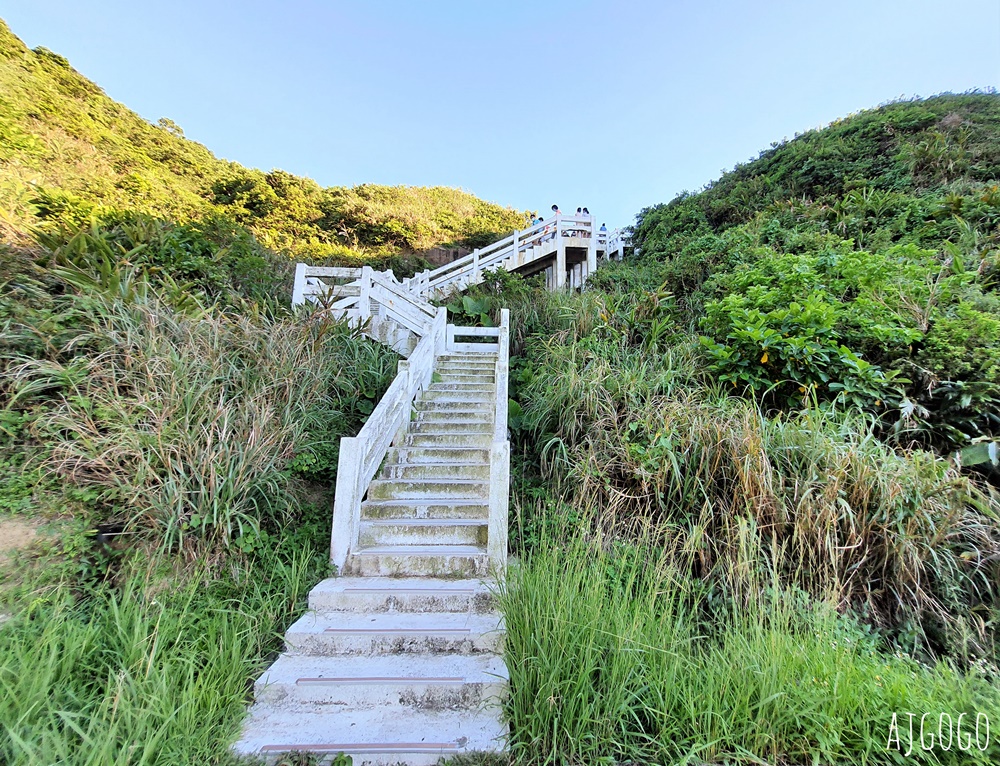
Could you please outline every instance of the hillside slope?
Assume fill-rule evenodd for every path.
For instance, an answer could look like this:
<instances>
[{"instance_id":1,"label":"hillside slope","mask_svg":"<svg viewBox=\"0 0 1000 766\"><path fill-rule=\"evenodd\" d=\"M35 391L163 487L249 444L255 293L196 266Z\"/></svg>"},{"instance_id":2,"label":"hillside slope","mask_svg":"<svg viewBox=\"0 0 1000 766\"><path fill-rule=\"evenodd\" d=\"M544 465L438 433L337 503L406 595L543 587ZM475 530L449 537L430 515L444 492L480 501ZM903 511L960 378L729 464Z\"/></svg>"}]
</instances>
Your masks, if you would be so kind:
<instances>
[{"instance_id":1,"label":"hillside slope","mask_svg":"<svg viewBox=\"0 0 1000 766\"><path fill-rule=\"evenodd\" d=\"M803 397L846 402L871 411L902 440L948 448L1000 433L1000 301L996 291L1000 250L1000 95L970 94L896 103L849 117L763 151L758 159L736 168L703 190L641 211L634 231L646 284L663 284L679 298L678 317L699 332L709 367L719 379L779 407L801 404Z\"/></svg>"},{"instance_id":2,"label":"hillside slope","mask_svg":"<svg viewBox=\"0 0 1000 766\"><path fill-rule=\"evenodd\" d=\"M364 185L352 188L322 188L312 180L276 170L267 173L217 158L206 147L184 138L181 129L167 118L154 125L105 95L99 87L74 70L66 59L44 48L28 49L0 20L0 214L7 239L21 237L40 219L55 218L77 225L94 211L133 211L180 222L219 214L251 230L260 242L271 249L301 257L364 257L422 250L449 243L483 244L524 223L524 213L487 202L459 189Z\"/></svg>"}]
</instances>

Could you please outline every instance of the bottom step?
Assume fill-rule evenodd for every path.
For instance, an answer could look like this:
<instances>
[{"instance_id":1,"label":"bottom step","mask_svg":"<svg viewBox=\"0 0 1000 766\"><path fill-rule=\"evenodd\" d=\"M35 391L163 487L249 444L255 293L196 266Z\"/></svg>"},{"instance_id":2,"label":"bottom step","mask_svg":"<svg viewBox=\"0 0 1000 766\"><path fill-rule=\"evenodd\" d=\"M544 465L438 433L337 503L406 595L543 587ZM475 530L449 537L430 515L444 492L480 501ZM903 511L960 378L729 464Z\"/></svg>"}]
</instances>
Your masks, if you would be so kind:
<instances>
[{"instance_id":1,"label":"bottom step","mask_svg":"<svg viewBox=\"0 0 1000 766\"><path fill-rule=\"evenodd\" d=\"M385 708L373 710L332 710L319 713L308 713L284 711L253 715L245 723L243 737L237 745L237 753L276 759L286 752L301 751L324 755L346 754L353 757L353 766L387 766L404 763L414 766L433 766L440 758L478 751L498 752L504 748L505 728L499 718L499 708L487 708L476 712L468 710L409 713L405 715L387 715Z\"/></svg>"}]
</instances>

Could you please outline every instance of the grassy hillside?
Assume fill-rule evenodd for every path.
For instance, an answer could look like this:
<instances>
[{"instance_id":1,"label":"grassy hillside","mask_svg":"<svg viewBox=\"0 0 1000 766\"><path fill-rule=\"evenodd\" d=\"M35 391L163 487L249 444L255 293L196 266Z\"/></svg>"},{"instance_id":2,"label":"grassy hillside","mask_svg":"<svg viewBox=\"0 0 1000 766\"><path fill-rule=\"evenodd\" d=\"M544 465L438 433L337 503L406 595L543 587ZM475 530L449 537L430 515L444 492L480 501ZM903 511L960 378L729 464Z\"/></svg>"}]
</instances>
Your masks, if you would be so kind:
<instances>
[{"instance_id":1,"label":"grassy hillside","mask_svg":"<svg viewBox=\"0 0 1000 766\"><path fill-rule=\"evenodd\" d=\"M896 764L909 747L889 744L893 711L921 712L1000 716L997 628L1000 623L1000 496L982 476L964 469L951 450L996 433L1000 306L996 294L1000 97L989 94L935 98L862 113L773 148L701 191L642 211L635 228L638 254L600 269L583 295L555 295L519 279L502 276L477 290L495 306L511 306L515 353L511 376L515 469L511 534L521 563L503 592L513 695L509 707L514 752L526 762L541 763ZM924 764L987 764L1000 758L996 740L982 751L918 749L908 756Z\"/></svg>"},{"instance_id":2,"label":"grassy hillside","mask_svg":"<svg viewBox=\"0 0 1000 766\"><path fill-rule=\"evenodd\" d=\"M879 420L880 429L901 443L912 442L944 449L966 446L971 439L996 436L1000 425L1000 300L996 292L1000 249L1000 97L988 93L893 104L848 118L773 147L703 190L642 211L634 230L642 277L678 296L675 311L682 323L698 331L709 369L737 391L751 393L774 408L800 407L803 397L858 406Z\"/></svg>"},{"instance_id":3,"label":"grassy hillside","mask_svg":"<svg viewBox=\"0 0 1000 766\"><path fill-rule=\"evenodd\" d=\"M266 173L216 158L206 147L184 138L182 130L167 118L153 125L106 96L99 87L74 70L65 58L43 48L29 50L0 20L0 219L6 239L22 239L39 221L55 221L78 228L95 213L100 217L139 213L181 224L222 218L231 226L246 227L265 248L299 258L365 259L405 252L414 253L442 244L484 244L525 223L525 214L484 201L460 189L364 185L353 188L323 188L309 179L274 170Z\"/></svg>"},{"instance_id":4,"label":"grassy hillside","mask_svg":"<svg viewBox=\"0 0 1000 766\"><path fill-rule=\"evenodd\" d=\"M641 212L636 227L637 255L602 267L583 294L551 294L536 282L499 273L474 290L474 317L509 305L513 319L511 544L519 561L499 593L506 622L511 762L529 764L982 765L1000 762L999 739L962 747L978 714L1000 722L1000 495L953 457L953 448L995 434L998 417L998 97L974 94L887 106L778 145L702 191ZM39 526L38 539L0 568L0 699L0 762L14 764L229 764L253 679L273 656L311 585L328 572L330 508L341 436L355 434L395 373L396 355L326 317L289 311L280 281L287 254L369 258L453 236L473 237L515 214L449 190L321 189L300 178L239 168L112 103L53 53L28 51L4 29L0 120L6 248L0 250L0 517ZM907 713L967 721L954 747L907 750ZM892 714L901 715L902 741L892 747Z\"/></svg>"}]
</instances>

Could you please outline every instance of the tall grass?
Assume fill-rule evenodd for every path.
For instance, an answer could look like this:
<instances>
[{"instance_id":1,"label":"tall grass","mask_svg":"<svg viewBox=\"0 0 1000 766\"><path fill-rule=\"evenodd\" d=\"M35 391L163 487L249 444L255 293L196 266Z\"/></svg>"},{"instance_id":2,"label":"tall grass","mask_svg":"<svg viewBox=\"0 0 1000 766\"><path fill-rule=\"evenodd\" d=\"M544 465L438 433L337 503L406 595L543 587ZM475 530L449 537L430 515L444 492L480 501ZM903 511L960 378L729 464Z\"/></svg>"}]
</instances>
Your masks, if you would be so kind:
<instances>
[{"instance_id":1,"label":"tall grass","mask_svg":"<svg viewBox=\"0 0 1000 766\"><path fill-rule=\"evenodd\" d=\"M994 720L1000 715L1000 694L986 676L961 674L948 664L923 665L901 654L881 654L874 636L853 619L840 616L829 602L813 602L800 592L780 587L779 577L759 578L754 559L737 562L733 568L743 570L742 600L708 603L719 597L680 569L648 530L635 544L613 543L574 532L549 538L510 573L500 595L507 631L505 650L512 694L507 707L513 753L521 762L554 764L626 762L673 764L690 763L886 764L902 762L900 750L887 747L893 713L984 713ZM932 764L983 764L997 762L1000 750L995 741L989 751L916 750L910 762Z\"/></svg>"},{"instance_id":2,"label":"tall grass","mask_svg":"<svg viewBox=\"0 0 1000 766\"><path fill-rule=\"evenodd\" d=\"M269 654L280 647L280 633L300 609L326 549L303 547L294 552L254 562L231 562L229 575L194 566L186 572L161 561L135 560L119 591L104 586L81 600L67 585L39 598L0 629L0 762L14 766L71 765L227 763L234 760L228 749L236 737L246 708L249 682L262 668Z\"/></svg>"},{"instance_id":3,"label":"tall grass","mask_svg":"<svg viewBox=\"0 0 1000 766\"><path fill-rule=\"evenodd\" d=\"M256 531L261 520L279 521L295 502L287 487L293 460L312 468L325 455L328 479L336 463L336 439L350 430L392 377L395 356L337 323L304 318L239 315L218 311L190 315L174 310L151 292L128 300L93 298L87 318L50 358L25 358L10 364L5 378L15 401L44 396L45 410L33 421L32 434L44 447L45 464L76 486L95 488L129 530L177 547L198 539L225 544L248 531Z\"/></svg>"},{"instance_id":4,"label":"tall grass","mask_svg":"<svg viewBox=\"0 0 1000 766\"><path fill-rule=\"evenodd\" d=\"M589 321L578 317L562 336L529 338L524 357L531 360L518 379L517 395L523 407L521 445L536 456L543 476L556 483L556 492L573 505L602 507L601 527L626 534L636 520L656 521L666 541L690 552L696 573L735 588L732 567L748 533L760 542L761 568L780 552L782 580L823 598L833 593L838 609L850 608L893 633L907 647L936 652L985 654L992 651L992 627L1000 597L1000 502L945 459L920 451L895 451L876 438L874 423L859 415L806 406L799 414L768 416L752 401L733 397L700 376L692 349L681 342L658 353L626 343L608 326L577 334ZM593 298L576 302L581 312L593 311Z\"/></svg>"},{"instance_id":5,"label":"tall grass","mask_svg":"<svg viewBox=\"0 0 1000 766\"><path fill-rule=\"evenodd\" d=\"M304 605L304 595L329 568L329 489L336 470L339 437L355 432L394 374L396 356L343 325L307 315L274 315L245 304L243 315L201 306L140 280L126 267L95 276L91 287L53 297L39 287L21 284L18 295L0 297L0 394L6 430L0 460L11 450L35 483L35 497L56 514L58 497L73 497L73 532L50 544L53 551L0 587L0 611L14 616L0 627L0 764L49 765L228 763L249 700L252 680L280 646L280 635ZM127 533L109 547L78 531L85 523L120 522Z\"/></svg>"}]
</instances>

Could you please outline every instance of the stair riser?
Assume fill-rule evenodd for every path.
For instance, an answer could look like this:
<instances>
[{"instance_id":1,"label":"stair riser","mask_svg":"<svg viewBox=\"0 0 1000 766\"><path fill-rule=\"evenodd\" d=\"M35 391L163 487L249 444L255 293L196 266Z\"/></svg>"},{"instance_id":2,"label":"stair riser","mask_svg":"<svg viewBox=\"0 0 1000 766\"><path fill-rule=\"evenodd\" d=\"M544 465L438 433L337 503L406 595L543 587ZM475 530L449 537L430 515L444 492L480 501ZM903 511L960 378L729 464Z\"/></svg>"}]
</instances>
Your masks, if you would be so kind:
<instances>
[{"instance_id":1,"label":"stair riser","mask_svg":"<svg viewBox=\"0 0 1000 766\"><path fill-rule=\"evenodd\" d=\"M394 464L390 463L385 466L382 477L388 479L434 479L445 481L452 479L473 479L488 480L490 472L489 464L471 465L437 464L429 463L403 464Z\"/></svg>"},{"instance_id":2,"label":"stair riser","mask_svg":"<svg viewBox=\"0 0 1000 766\"><path fill-rule=\"evenodd\" d=\"M417 400L414 405L415 411L422 415L437 413L462 413L466 412L491 415L495 412L495 401L492 393L484 392L483 400L478 402L468 401L455 402L447 401L433 401Z\"/></svg>"},{"instance_id":3,"label":"stair riser","mask_svg":"<svg viewBox=\"0 0 1000 766\"><path fill-rule=\"evenodd\" d=\"M377 502L366 502L362 504L361 519L405 519L409 518L432 519L454 519L487 518L489 512L487 500L482 499L463 503L446 504L422 503L417 501L388 505L384 505Z\"/></svg>"},{"instance_id":4,"label":"stair riser","mask_svg":"<svg viewBox=\"0 0 1000 766\"><path fill-rule=\"evenodd\" d=\"M472 373L442 373L438 371L438 379L430 385L429 390L434 391L438 385L462 384L478 390L486 389L495 390L495 375L492 371L488 374Z\"/></svg>"},{"instance_id":5,"label":"stair riser","mask_svg":"<svg viewBox=\"0 0 1000 766\"><path fill-rule=\"evenodd\" d=\"M439 766L442 756L453 756L465 752L459 749L452 750L423 752L411 752L404 750L388 750L384 752L372 750L359 751L310 747L306 742L295 746L293 758L300 758L300 753L314 754L322 764L330 763L332 758L343 752L352 758L352 763L356 766ZM274 764L283 756L293 752L291 749L287 750L277 748L269 750L264 756L266 763ZM287 762L301 762L292 760Z\"/></svg>"},{"instance_id":6,"label":"stair riser","mask_svg":"<svg viewBox=\"0 0 1000 766\"><path fill-rule=\"evenodd\" d=\"M492 426L494 419L494 414L492 410L486 410L472 411L464 409L460 410L445 410L417 411L411 422L411 427L415 426L444 424L449 425L455 423L472 423Z\"/></svg>"},{"instance_id":7,"label":"stair riser","mask_svg":"<svg viewBox=\"0 0 1000 766\"><path fill-rule=\"evenodd\" d=\"M359 539L360 548L403 545L474 545L485 546L487 542L487 524L464 525L394 525L374 524L362 522Z\"/></svg>"},{"instance_id":8,"label":"stair riser","mask_svg":"<svg viewBox=\"0 0 1000 766\"><path fill-rule=\"evenodd\" d=\"M458 464L465 463L480 464L489 462L489 451L484 449L438 448L404 448L398 447L390 450L388 457L389 463L404 464L443 463L453 463Z\"/></svg>"},{"instance_id":9,"label":"stair riser","mask_svg":"<svg viewBox=\"0 0 1000 766\"><path fill-rule=\"evenodd\" d=\"M319 612L367 612L376 613L393 612L416 613L438 612L449 613L463 613L470 612L480 614L494 611L496 606L494 597L489 592L477 591L470 593L438 594L411 592L354 592L309 594L309 608Z\"/></svg>"},{"instance_id":10,"label":"stair riser","mask_svg":"<svg viewBox=\"0 0 1000 766\"><path fill-rule=\"evenodd\" d=\"M380 576L397 577L401 576L436 577L484 577L489 575L489 561L485 555L465 555L375 554L355 554L349 556L344 568L344 574L359 576Z\"/></svg>"},{"instance_id":11,"label":"stair riser","mask_svg":"<svg viewBox=\"0 0 1000 766\"><path fill-rule=\"evenodd\" d=\"M503 636L499 631L486 634L454 634L432 635L416 633L408 634L350 634L312 633L296 635L289 631L286 635L287 651L293 655L329 656L340 655L438 654L442 653L461 654L502 653Z\"/></svg>"},{"instance_id":12,"label":"stair riser","mask_svg":"<svg viewBox=\"0 0 1000 766\"><path fill-rule=\"evenodd\" d=\"M506 684L499 682L423 682L412 680L343 683L335 681L318 683L312 679L296 683L258 684L255 688L255 695L258 702L282 708L314 708L319 705L349 705L355 708L365 708L391 706L416 707L426 710L460 709L473 710L486 703L500 703L506 692ZM402 714L404 710L392 710L391 714Z\"/></svg>"},{"instance_id":13,"label":"stair riser","mask_svg":"<svg viewBox=\"0 0 1000 766\"><path fill-rule=\"evenodd\" d=\"M455 420L451 421L428 422L418 421L412 421L408 430L410 435L417 436L427 434L492 434L494 429L492 422L484 421Z\"/></svg>"},{"instance_id":14,"label":"stair riser","mask_svg":"<svg viewBox=\"0 0 1000 766\"><path fill-rule=\"evenodd\" d=\"M493 372L495 369L497 358L494 353L492 357L478 354L474 357L460 360L454 360L437 358L435 365L435 371L442 370L462 372L469 371L486 371Z\"/></svg>"},{"instance_id":15,"label":"stair riser","mask_svg":"<svg viewBox=\"0 0 1000 766\"><path fill-rule=\"evenodd\" d=\"M491 376L488 383L484 377L483 383L476 380L464 382L460 381L456 382L449 382L441 381L432 383L428 389L431 391L466 391L470 390L491 393L495 392L496 388Z\"/></svg>"},{"instance_id":16,"label":"stair riser","mask_svg":"<svg viewBox=\"0 0 1000 766\"><path fill-rule=\"evenodd\" d=\"M490 448L493 440L493 434L484 432L468 433L424 432L420 433L407 435L404 441L404 446L410 448L460 447L474 449Z\"/></svg>"},{"instance_id":17,"label":"stair riser","mask_svg":"<svg viewBox=\"0 0 1000 766\"><path fill-rule=\"evenodd\" d=\"M484 401L484 392L468 390L464 391L437 391L429 390L421 393L421 402L455 402L476 403Z\"/></svg>"},{"instance_id":18,"label":"stair riser","mask_svg":"<svg viewBox=\"0 0 1000 766\"><path fill-rule=\"evenodd\" d=\"M473 484L457 484L452 482L431 480L423 481L406 481L378 480L371 483L368 490L368 500L389 499L412 499L416 500L431 498L474 498L479 499L488 497L488 483L480 482Z\"/></svg>"}]
</instances>

